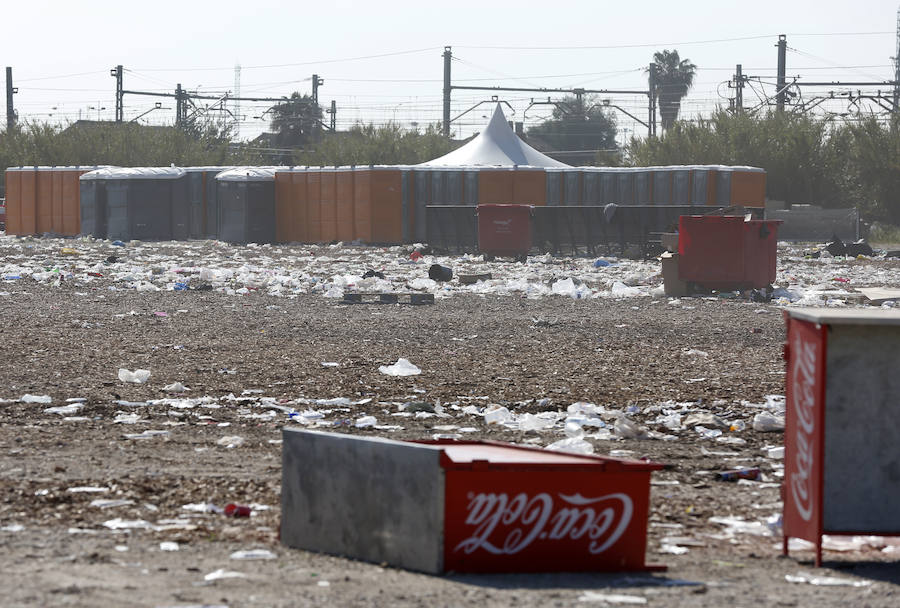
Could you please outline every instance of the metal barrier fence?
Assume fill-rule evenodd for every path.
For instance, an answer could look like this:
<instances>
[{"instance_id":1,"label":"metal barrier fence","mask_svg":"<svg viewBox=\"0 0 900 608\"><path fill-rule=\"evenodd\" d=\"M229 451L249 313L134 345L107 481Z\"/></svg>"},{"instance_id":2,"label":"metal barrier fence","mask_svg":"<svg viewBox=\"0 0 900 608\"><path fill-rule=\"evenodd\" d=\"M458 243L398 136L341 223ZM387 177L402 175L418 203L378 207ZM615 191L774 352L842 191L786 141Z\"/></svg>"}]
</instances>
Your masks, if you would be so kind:
<instances>
[{"instance_id":1,"label":"metal barrier fence","mask_svg":"<svg viewBox=\"0 0 900 608\"><path fill-rule=\"evenodd\" d=\"M624 255L629 248L637 248L645 254L660 241L659 234L676 231L680 215L699 215L729 213L728 209L717 207L639 205L626 206L608 205L604 206L535 206L532 233L533 248L545 252L579 255L616 254ZM455 252L475 252L478 248L476 206L434 205L426 207L428 243L433 247ZM756 219L763 219L764 208L745 208L740 212L750 214Z\"/></svg>"}]
</instances>

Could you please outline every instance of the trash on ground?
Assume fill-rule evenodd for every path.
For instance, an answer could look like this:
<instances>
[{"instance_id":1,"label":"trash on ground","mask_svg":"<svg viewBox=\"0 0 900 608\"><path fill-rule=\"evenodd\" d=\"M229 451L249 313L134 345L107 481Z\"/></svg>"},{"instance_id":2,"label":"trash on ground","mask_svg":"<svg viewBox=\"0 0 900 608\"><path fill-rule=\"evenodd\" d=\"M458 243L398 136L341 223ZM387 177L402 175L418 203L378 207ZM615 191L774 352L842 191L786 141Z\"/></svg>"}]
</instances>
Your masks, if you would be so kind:
<instances>
[{"instance_id":1,"label":"trash on ground","mask_svg":"<svg viewBox=\"0 0 900 608\"><path fill-rule=\"evenodd\" d=\"M233 503L228 503L224 508L223 512L226 516L238 518L239 517L250 517L252 511L251 506Z\"/></svg>"},{"instance_id":2,"label":"trash on ground","mask_svg":"<svg viewBox=\"0 0 900 608\"><path fill-rule=\"evenodd\" d=\"M379 366L379 372L391 376L408 376L421 374L422 370L405 358L399 358L396 363L388 366Z\"/></svg>"},{"instance_id":3,"label":"trash on ground","mask_svg":"<svg viewBox=\"0 0 900 608\"><path fill-rule=\"evenodd\" d=\"M873 581L863 580L854 580L850 579L826 576L819 576L802 572L795 575L789 574L785 575L785 581L793 583L803 583L818 586L839 586L862 587L870 586Z\"/></svg>"},{"instance_id":4,"label":"trash on ground","mask_svg":"<svg viewBox=\"0 0 900 608\"><path fill-rule=\"evenodd\" d=\"M269 550L263 549L254 549L252 550L243 550L234 552L229 555L230 559L239 560L263 560L276 559L277 555Z\"/></svg>"},{"instance_id":5,"label":"trash on ground","mask_svg":"<svg viewBox=\"0 0 900 608\"><path fill-rule=\"evenodd\" d=\"M124 368L120 368L118 371L118 379L123 382L140 384L146 382L149 378L151 374L150 370L142 369L135 369L133 372Z\"/></svg>"}]
</instances>

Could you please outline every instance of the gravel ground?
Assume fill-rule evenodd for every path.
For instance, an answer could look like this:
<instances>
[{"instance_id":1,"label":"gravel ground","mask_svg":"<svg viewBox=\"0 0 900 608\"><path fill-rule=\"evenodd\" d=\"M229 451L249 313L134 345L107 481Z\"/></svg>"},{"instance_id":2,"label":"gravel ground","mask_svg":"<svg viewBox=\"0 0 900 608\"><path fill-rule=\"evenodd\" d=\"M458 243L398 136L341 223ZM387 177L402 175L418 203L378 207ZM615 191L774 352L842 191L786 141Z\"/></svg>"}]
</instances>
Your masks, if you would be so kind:
<instances>
[{"instance_id":1,"label":"gravel ground","mask_svg":"<svg viewBox=\"0 0 900 608\"><path fill-rule=\"evenodd\" d=\"M108 288L106 282L38 281L28 278L4 282L0 312L0 537L5 548L0 563L7 581L3 605L154 606L229 605L567 606L613 604L617 595L659 606L896 606L900 600L899 547L890 539L831 539L824 569L814 570L808 546L782 559L779 539L768 526L780 512L781 461L767 452L782 443L782 433L754 431L754 415L777 410L783 389L783 323L779 307L732 298L595 298L499 296L456 293L429 306L346 304L313 293L284 297L253 290L235 296L221 290L147 291ZM644 429L640 437L623 438L600 427L585 428L594 453L646 458L669 466L653 475L647 561L669 566L660 574L428 575L286 548L278 544L282 427L290 425L403 439L453 435L545 446L565 438L562 428L568 407L577 402L591 403L609 429L622 414ZM523 431L514 424L485 424L483 412L503 406L512 421L551 411L559 420L545 431ZM763 481L734 483L715 482L714 472L742 466L760 467ZM399 405L412 400L440 403L442 415L405 415ZM404 357L423 370L419 375L395 378L378 371ZM124 383L117 376L119 368L151 370L146 384ZM252 517L236 519L216 511L231 502L251 505ZM257 549L273 553L272 559L242 560L232 554ZM837 578L842 585L811 584L804 574ZM376 425L357 429L356 420L373 415ZM884 261L882 271L899 272L900 263ZM180 394L164 388L177 382L190 389ZM705 415L700 431L687 418Z\"/></svg>"}]
</instances>

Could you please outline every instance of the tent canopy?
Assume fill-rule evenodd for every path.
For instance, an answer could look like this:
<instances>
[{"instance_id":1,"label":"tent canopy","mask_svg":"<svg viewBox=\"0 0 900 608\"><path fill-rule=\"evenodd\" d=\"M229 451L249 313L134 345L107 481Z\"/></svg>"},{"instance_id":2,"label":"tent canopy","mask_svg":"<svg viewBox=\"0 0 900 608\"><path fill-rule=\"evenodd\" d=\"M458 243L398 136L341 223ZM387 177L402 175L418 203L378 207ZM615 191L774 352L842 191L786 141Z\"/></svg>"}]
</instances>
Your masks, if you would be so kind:
<instances>
[{"instance_id":1,"label":"tent canopy","mask_svg":"<svg viewBox=\"0 0 900 608\"><path fill-rule=\"evenodd\" d=\"M487 128L474 139L463 146L439 158L423 163L418 166L437 167L480 167L525 165L537 167L569 167L569 165L551 158L536 150L524 142L510 129L499 103L498 102Z\"/></svg>"}]
</instances>

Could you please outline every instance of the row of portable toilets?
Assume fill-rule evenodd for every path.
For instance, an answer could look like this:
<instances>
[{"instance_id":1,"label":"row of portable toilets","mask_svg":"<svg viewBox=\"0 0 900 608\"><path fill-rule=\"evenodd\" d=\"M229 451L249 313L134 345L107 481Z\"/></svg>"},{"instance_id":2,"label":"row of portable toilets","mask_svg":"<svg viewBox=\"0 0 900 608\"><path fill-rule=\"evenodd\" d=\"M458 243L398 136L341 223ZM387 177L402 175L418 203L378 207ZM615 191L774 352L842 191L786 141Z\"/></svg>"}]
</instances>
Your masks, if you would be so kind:
<instances>
[{"instance_id":1,"label":"row of portable toilets","mask_svg":"<svg viewBox=\"0 0 900 608\"><path fill-rule=\"evenodd\" d=\"M646 205L731 206L764 207L766 172L759 168L708 165L635 168L563 168L511 167L443 168L414 166L323 167L250 167L130 168L108 167L19 167L6 170L7 235L47 234L82 235L121 240L175 240L213 238L229 242L256 243L357 241L367 243L397 243L426 240L426 207L432 205L473 205L489 203L512 203L545 206Z\"/></svg>"}]
</instances>

